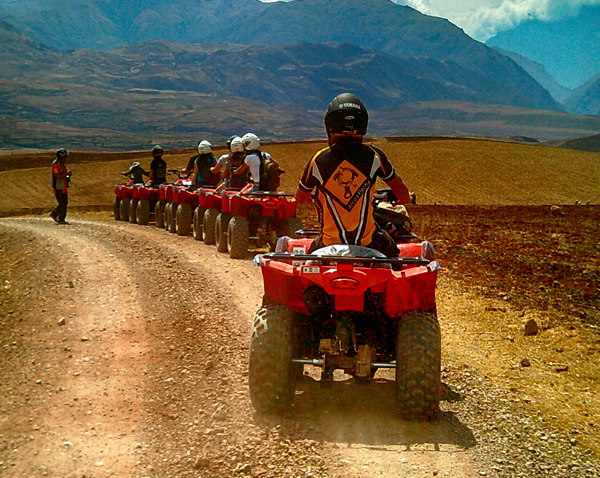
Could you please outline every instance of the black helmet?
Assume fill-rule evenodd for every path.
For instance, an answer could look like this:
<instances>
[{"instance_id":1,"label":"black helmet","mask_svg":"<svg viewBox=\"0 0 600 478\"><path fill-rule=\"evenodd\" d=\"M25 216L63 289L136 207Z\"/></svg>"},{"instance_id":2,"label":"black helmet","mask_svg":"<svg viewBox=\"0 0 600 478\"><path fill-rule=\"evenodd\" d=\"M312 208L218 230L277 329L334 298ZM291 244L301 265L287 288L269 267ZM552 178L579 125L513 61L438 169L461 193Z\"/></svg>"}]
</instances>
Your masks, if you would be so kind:
<instances>
[{"instance_id":1,"label":"black helmet","mask_svg":"<svg viewBox=\"0 0 600 478\"><path fill-rule=\"evenodd\" d=\"M155 145L152 149L152 154L153 156L161 154L164 152L163 147L159 145Z\"/></svg>"},{"instance_id":2,"label":"black helmet","mask_svg":"<svg viewBox=\"0 0 600 478\"><path fill-rule=\"evenodd\" d=\"M362 101L356 95L349 93L344 93L335 97L330 103L325 115L324 119L326 130L328 134L341 134L366 135L368 120L368 112Z\"/></svg>"},{"instance_id":3,"label":"black helmet","mask_svg":"<svg viewBox=\"0 0 600 478\"><path fill-rule=\"evenodd\" d=\"M56 152L57 157L62 158L60 157L65 157L69 155L68 150L64 148L59 148Z\"/></svg>"}]
</instances>

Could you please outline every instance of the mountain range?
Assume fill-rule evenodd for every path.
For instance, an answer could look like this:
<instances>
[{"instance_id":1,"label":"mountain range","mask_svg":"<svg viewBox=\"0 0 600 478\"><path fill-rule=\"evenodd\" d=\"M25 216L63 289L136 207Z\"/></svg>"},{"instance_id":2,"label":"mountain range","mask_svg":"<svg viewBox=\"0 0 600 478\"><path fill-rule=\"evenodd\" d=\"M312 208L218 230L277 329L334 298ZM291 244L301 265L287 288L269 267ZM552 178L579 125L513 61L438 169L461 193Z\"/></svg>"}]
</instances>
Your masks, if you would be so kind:
<instances>
[{"instance_id":1,"label":"mountain range","mask_svg":"<svg viewBox=\"0 0 600 478\"><path fill-rule=\"evenodd\" d=\"M371 110L380 110L385 121L373 121L370 132L388 135L430 131L497 135L528 135L548 139L564 132L564 136L584 135L598 127L593 117L587 121L574 120L539 82L507 55L471 39L451 23L384 0L301 0L264 4L255 0L110 1L106 0L26 0L0 5L0 62L0 123L5 144L22 145L28 140L38 145L50 141L43 135L55 127L60 137L99 148L115 144L145 147L148 141L164 138L176 143L186 142L193 132L228 138L233 128L247 129L250 123L256 132L270 139L304 139L322 135L322 111L334 95L347 89L360 95ZM500 111L517 121L511 126L500 118ZM580 102L594 103L582 92ZM494 121L488 118L495 110L499 116ZM487 110L483 105L503 105ZM150 138L139 141L144 131ZM530 113L515 113L525 107ZM447 117L454 108L456 118Z\"/></svg>"}]
</instances>

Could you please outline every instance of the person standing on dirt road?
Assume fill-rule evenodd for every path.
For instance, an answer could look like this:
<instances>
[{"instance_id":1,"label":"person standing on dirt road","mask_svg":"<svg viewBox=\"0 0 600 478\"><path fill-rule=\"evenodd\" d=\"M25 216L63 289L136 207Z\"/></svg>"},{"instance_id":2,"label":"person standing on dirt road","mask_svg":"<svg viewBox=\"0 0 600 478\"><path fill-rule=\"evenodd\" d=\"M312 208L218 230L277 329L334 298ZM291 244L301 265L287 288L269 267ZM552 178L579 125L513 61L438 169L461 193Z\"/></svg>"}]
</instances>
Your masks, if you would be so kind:
<instances>
[{"instance_id":1,"label":"person standing on dirt road","mask_svg":"<svg viewBox=\"0 0 600 478\"><path fill-rule=\"evenodd\" d=\"M406 186L397 174L383 151L371 145L363 144L363 137L366 133L368 121L368 112L362 101L355 94L344 93L335 97L329 105L324 118L328 139L329 147L317 152L307 164L297 189L296 198L299 204L308 203L313 200L318 214L321 232L315 239L311 250L334 244L344 244L364 246L378 250L389 257L398 257L398 248L388 233L377 225L374 218L372 202L378 176L388 185L398 199L394 204L406 204L410 202L410 194Z\"/></svg>"},{"instance_id":2,"label":"person standing on dirt road","mask_svg":"<svg viewBox=\"0 0 600 478\"><path fill-rule=\"evenodd\" d=\"M153 159L150 165L149 179L149 185L156 187L160 186L159 185L167 182L166 176L167 170L167 165L165 161L162 157L164 150L160 145L155 145L152 150L152 155Z\"/></svg>"},{"instance_id":3,"label":"person standing on dirt road","mask_svg":"<svg viewBox=\"0 0 600 478\"><path fill-rule=\"evenodd\" d=\"M67 224L66 219L68 200L68 188L70 184L71 171L67 170L66 164L66 159L69 154L65 148L59 148L56 153L56 157L52 163L52 189L57 201L58 205L54 208L50 214L54 221L60 224Z\"/></svg>"}]
</instances>

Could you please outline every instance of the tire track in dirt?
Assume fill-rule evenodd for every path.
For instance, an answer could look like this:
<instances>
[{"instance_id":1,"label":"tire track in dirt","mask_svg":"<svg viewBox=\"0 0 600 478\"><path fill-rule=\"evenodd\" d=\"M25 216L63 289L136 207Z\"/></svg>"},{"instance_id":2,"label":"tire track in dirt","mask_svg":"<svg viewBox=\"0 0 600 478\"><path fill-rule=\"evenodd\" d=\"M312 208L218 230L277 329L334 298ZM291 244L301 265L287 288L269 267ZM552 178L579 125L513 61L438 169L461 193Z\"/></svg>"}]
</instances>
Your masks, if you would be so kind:
<instances>
[{"instance_id":1,"label":"tire track in dirt","mask_svg":"<svg viewBox=\"0 0 600 478\"><path fill-rule=\"evenodd\" d=\"M82 233L79 225L61 227L48 220L16 219L0 221L0 230L14 240L8 244L3 240L3 252L13 256L23 255L25 262L20 266L25 277L30 281L34 293L24 297L21 290L13 290L17 299L29 304L29 313L18 312L22 321L32 327L22 328L19 354L10 354L3 368L3 375L12 371L5 366L26 368L21 372L39 385L30 394L25 408L16 403L7 412L3 421L4 432L20 429L29 442L10 457L10 476L30 476L37 472L57 476L82 473L90 476L131 475L136 463L140 438L136 427L141 421L139 404L142 399L141 386L147 345L137 291L129 276L127 264L113 254L102 240ZM36 374L30 374L36 363L44 367ZM22 248L23 241L31 246Z\"/></svg>"}]
</instances>

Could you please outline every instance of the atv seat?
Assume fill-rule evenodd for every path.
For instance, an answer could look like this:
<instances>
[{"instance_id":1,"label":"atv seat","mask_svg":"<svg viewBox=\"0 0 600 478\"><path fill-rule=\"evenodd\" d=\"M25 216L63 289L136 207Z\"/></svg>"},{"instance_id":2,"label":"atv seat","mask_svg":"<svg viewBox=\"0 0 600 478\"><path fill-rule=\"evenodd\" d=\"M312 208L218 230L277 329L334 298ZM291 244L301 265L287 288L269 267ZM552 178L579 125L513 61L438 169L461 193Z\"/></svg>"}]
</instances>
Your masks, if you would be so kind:
<instances>
[{"instance_id":1,"label":"atv seat","mask_svg":"<svg viewBox=\"0 0 600 478\"><path fill-rule=\"evenodd\" d=\"M385 258L388 256L377 250L367 247L352 245L332 245L328 246L322 247L312 252L311 255L322 256L356 257L359 258ZM367 261L357 261L353 264L356 266L382 268L391 268L391 265L386 263L370 263Z\"/></svg>"}]
</instances>

